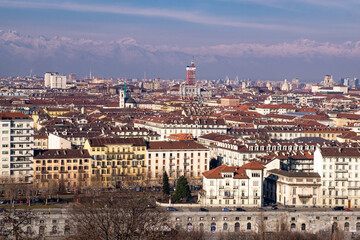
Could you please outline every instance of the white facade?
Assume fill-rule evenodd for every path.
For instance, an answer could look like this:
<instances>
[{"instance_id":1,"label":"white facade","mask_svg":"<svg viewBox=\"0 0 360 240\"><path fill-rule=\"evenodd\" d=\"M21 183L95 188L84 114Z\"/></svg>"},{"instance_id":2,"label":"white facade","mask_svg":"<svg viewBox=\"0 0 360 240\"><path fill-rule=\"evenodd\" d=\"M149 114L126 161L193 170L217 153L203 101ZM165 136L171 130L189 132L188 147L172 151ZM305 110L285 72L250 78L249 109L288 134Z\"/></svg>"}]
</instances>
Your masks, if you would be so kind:
<instances>
[{"instance_id":1,"label":"white facade","mask_svg":"<svg viewBox=\"0 0 360 240\"><path fill-rule=\"evenodd\" d=\"M68 140L59 136L55 135L51 133L49 133L48 138L48 149L70 149L72 148L71 143L72 142Z\"/></svg>"},{"instance_id":2,"label":"white facade","mask_svg":"<svg viewBox=\"0 0 360 240\"><path fill-rule=\"evenodd\" d=\"M204 173L203 176L203 189L199 194L200 203L202 206L213 207L261 207L263 202L263 170L264 168L260 163L252 162L241 167L233 166L235 167L230 167L223 165Z\"/></svg>"},{"instance_id":3,"label":"white facade","mask_svg":"<svg viewBox=\"0 0 360 240\"><path fill-rule=\"evenodd\" d=\"M164 121L158 122L160 121L154 121L151 119L139 119L134 122L134 127L146 128L160 135L160 140L166 140L169 135L183 133L188 134L192 134L194 138L196 138L206 134L212 133L227 134L227 127L223 119L201 119L197 120L197 119L192 120L188 119L183 121L181 119L177 120Z\"/></svg>"},{"instance_id":4,"label":"white facade","mask_svg":"<svg viewBox=\"0 0 360 240\"><path fill-rule=\"evenodd\" d=\"M176 141L172 142L164 141L162 142L150 142L149 145L146 156L146 170L148 179L155 185L162 184L161 180L164 172L166 171L171 181L175 180L181 176L186 176L193 185L197 185L201 181L203 172L209 170L210 160L210 153L208 149L200 144L190 141ZM195 180L195 183L190 181Z\"/></svg>"},{"instance_id":5,"label":"white facade","mask_svg":"<svg viewBox=\"0 0 360 240\"><path fill-rule=\"evenodd\" d=\"M0 113L0 142L1 146L0 157L1 161L0 168L0 177L14 177L16 180L28 182L32 180L33 172L33 165L34 131L33 120L25 114L19 113Z\"/></svg>"},{"instance_id":6,"label":"white facade","mask_svg":"<svg viewBox=\"0 0 360 240\"><path fill-rule=\"evenodd\" d=\"M320 195L321 179L319 173L292 172L288 172L283 170L274 169L268 171L264 186L264 194L267 199L273 202L279 203L285 206L287 205L299 207L307 206L308 207L317 206L321 206Z\"/></svg>"},{"instance_id":7,"label":"white facade","mask_svg":"<svg viewBox=\"0 0 360 240\"><path fill-rule=\"evenodd\" d=\"M321 205L329 207L335 206L339 206L359 208L360 206L360 172L359 174L360 166L360 153L358 148L354 148L348 147L349 148L335 147L329 147L325 148L317 148L314 154L314 171L320 174L322 179L321 194Z\"/></svg>"},{"instance_id":8,"label":"white facade","mask_svg":"<svg viewBox=\"0 0 360 240\"><path fill-rule=\"evenodd\" d=\"M58 73L52 72L46 72L44 78L44 86L53 89L64 89L66 88L66 84L67 78L65 75L59 75Z\"/></svg>"}]
</instances>

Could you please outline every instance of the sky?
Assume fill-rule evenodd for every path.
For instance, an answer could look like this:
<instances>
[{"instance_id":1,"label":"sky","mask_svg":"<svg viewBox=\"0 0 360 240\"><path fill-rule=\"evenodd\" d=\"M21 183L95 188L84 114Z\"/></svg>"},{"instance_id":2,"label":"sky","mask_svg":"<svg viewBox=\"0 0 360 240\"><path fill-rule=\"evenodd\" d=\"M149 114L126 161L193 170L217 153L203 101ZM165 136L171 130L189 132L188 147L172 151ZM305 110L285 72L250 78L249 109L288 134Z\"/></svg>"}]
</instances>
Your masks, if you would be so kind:
<instances>
[{"instance_id":1,"label":"sky","mask_svg":"<svg viewBox=\"0 0 360 240\"><path fill-rule=\"evenodd\" d=\"M185 68L193 58L197 67L197 79L223 79L228 75L232 80L237 76L241 79L279 80L297 78L306 82L320 82L325 74L332 74L336 80L342 77L360 77L360 1L356 0L166 0L118 0L81 0L73 1L41 0L0 0L0 76L26 75L31 71L35 74L42 75L49 70L67 74L74 71L79 77L88 75L90 71L97 77L140 77L172 79L177 78L185 78Z\"/></svg>"}]
</instances>

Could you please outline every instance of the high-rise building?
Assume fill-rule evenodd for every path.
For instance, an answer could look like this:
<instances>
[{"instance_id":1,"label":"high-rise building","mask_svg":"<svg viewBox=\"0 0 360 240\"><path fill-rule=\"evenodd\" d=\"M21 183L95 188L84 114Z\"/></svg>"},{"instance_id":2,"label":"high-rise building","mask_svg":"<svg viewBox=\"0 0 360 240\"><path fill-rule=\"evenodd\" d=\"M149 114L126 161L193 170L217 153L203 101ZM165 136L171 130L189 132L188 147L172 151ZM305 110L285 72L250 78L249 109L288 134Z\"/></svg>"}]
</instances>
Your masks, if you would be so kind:
<instances>
[{"instance_id":1,"label":"high-rise building","mask_svg":"<svg viewBox=\"0 0 360 240\"><path fill-rule=\"evenodd\" d=\"M1 161L0 168L0 173L1 177L10 177L23 182L27 182L32 181L33 171L33 157L34 153L33 149L34 141L34 122L30 117L22 113L16 112L7 112L3 113L0 113L0 148L1 146L0 157Z\"/></svg>"},{"instance_id":2,"label":"high-rise building","mask_svg":"<svg viewBox=\"0 0 360 240\"><path fill-rule=\"evenodd\" d=\"M60 75L56 72L46 72L44 78L44 86L46 87L60 89L65 89L66 87L66 81L67 79L65 75Z\"/></svg>"},{"instance_id":3,"label":"high-rise building","mask_svg":"<svg viewBox=\"0 0 360 240\"><path fill-rule=\"evenodd\" d=\"M196 68L194 64L194 61L192 61L190 66L187 66L186 69L186 84L191 85L195 85L195 76Z\"/></svg>"}]
</instances>

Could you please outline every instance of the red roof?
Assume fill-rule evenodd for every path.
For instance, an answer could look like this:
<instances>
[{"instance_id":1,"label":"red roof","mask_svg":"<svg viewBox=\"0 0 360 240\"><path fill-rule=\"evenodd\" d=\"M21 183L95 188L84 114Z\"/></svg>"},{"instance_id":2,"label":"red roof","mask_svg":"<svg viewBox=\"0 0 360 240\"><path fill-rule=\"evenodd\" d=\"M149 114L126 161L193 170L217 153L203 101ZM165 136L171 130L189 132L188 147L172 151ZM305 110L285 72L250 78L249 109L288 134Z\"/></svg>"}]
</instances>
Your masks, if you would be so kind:
<instances>
[{"instance_id":1,"label":"red roof","mask_svg":"<svg viewBox=\"0 0 360 240\"><path fill-rule=\"evenodd\" d=\"M265 169L265 167L261 164L257 162L250 162L248 163L243 165L242 168L247 169Z\"/></svg>"},{"instance_id":2,"label":"red roof","mask_svg":"<svg viewBox=\"0 0 360 240\"><path fill-rule=\"evenodd\" d=\"M222 165L218 167L209 171L204 172L203 175L204 177L209 178L223 178L221 173L224 172L230 172L234 173L234 178L237 179L248 179L249 177L247 176L244 168L236 166L230 166Z\"/></svg>"}]
</instances>

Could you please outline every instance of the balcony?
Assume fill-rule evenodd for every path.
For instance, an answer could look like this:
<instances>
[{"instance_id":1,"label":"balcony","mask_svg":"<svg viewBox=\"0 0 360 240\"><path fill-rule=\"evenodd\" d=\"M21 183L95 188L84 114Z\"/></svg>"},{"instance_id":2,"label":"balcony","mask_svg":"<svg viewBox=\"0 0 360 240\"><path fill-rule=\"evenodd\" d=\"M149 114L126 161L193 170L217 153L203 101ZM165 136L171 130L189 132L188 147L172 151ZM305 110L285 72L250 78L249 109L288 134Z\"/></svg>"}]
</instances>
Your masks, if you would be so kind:
<instances>
[{"instance_id":1,"label":"balcony","mask_svg":"<svg viewBox=\"0 0 360 240\"><path fill-rule=\"evenodd\" d=\"M335 173L348 173L348 170L335 170Z\"/></svg>"},{"instance_id":2,"label":"balcony","mask_svg":"<svg viewBox=\"0 0 360 240\"><path fill-rule=\"evenodd\" d=\"M189 163L184 162L183 166L184 165L185 166L189 166Z\"/></svg>"},{"instance_id":3,"label":"balcony","mask_svg":"<svg viewBox=\"0 0 360 240\"><path fill-rule=\"evenodd\" d=\"M217 199L217 196L209 196L208 199Z\"/></svg>"},{"instance_id":4,"label":"balcony","mask_svg":"<svg viewBox=\"0 0 360 240\"><path fill-rule=\"evenodd\" d=\"M228 196L223 196L223 199L233 199L235 197L232 195Z\"/></svg>"},{"instance_id":5,"label":"balcony","mask_svg":"<svg viewBox=\"0 0 360 240\"><path fill-rule=\"evenodd\" d=\"M346 162L335 162L335 165L347 165L350 163Z\"/></svg>"},{"instance_id":6,"label":"balcony","mask_svg":"<svg viewBox=\"0 0 360 240\"><path fill-rule=\"evenodd\" d=\"M224 186L219 186L219 189L224 189Z\"/></svg>"},{"instance_id":7,"label":"balcony","mask_svg":"<svg viewBox=\"0 0 360 240\"><path fill-rule=\"evenodd\" d=\"M348 178L335 178L335 181L348 181Z\"/></svg>"},{"instance_id":8,"label":"balcony","mask_svg":"<svg viewBox=\"0 0 360 240\"><path fill-rule=\"evenodd\" d=\"M348 196L335 196L335 199L348 199Z\"/></svg>"},{"instance_id":9,"label":"balcony","mask_svg":"<svg viewBox=\"0 0 360 240\"><path fill-rule=\"evenodd\" d=\"M357 186L353 187L348 187L348 190L360 190L360 187L355 187Z\"/></svg>"},{"instance_id":10,"label":"balcony","mask_svg":"<svg viewBox=\"0 0 360 240\"><path fill-rule=\"evenodd\" d=\"M248 199L248 196L241 196L241 199Z\"/></svg>"},{"instance_id":11,"label":"balcony","mask_svg":"<svg viewBox=\"0 0 360 240\"><path fill-rule=\"evenodd\" d=\"M299 194L299 196L298 194L299 198L310 198L314 195L310 194Z\"/></svg>"},{"instance_id":12,"label":"balcony","mask_svg":"<svg viewBox=\"0 0 360 240\"><path fill-rule=\"evenodd\" d=\"M260 199L260 196L253 196L253 199Z\"/></svg>"},{"instance_id":13,"label":"balcony","mask_svg":"<svg viewBox=\"0 0 360 240\"><path fill-rule=\"evenodd\" d=\"M238 186L233 186L233 189L238 189Z\"/></svg>"}]
</instances>

